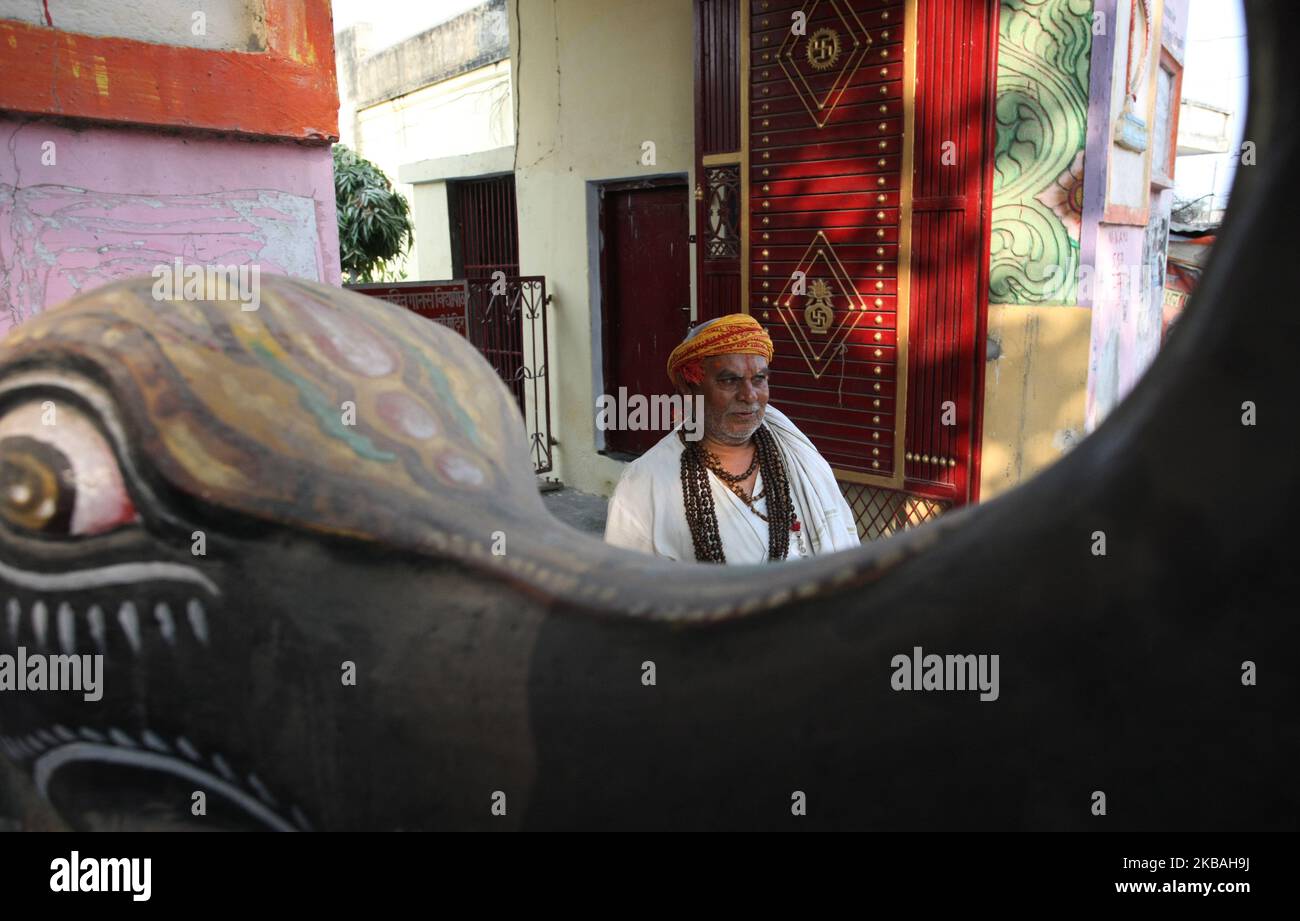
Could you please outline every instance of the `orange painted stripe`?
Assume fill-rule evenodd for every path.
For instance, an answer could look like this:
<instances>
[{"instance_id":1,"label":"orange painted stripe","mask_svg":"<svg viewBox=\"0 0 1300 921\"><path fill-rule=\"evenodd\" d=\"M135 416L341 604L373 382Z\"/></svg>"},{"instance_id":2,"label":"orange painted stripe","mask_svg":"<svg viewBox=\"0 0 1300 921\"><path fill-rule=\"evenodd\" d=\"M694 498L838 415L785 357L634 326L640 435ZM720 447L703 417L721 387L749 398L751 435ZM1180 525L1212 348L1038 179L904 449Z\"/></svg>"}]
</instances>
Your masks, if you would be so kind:
<instances>
[{"instance_id":1,"label":"orange painted stripe","mask_svg":"<svg viewBox=\"0 0 1300 921\"><path fill-rule=\"evenodd\" d=\"M220 51L154 44L121 38L86 36L10 20L0 20L0 109L21 113L83 118L106 122L182 127L325 142L337 139L337 96L331 14L328 0L266 0L268 51L260 52Z\"/></svg>"}]
</instances>

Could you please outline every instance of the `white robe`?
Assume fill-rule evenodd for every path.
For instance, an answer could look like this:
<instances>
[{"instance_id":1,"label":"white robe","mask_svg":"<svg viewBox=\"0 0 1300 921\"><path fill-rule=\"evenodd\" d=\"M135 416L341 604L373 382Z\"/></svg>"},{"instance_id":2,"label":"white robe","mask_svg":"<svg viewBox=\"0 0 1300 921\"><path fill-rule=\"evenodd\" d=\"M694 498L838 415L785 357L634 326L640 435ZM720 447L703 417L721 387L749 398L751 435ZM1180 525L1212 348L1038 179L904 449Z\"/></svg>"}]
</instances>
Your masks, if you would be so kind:
<instances>
[{"instance_id":1,"label":"white robe","mask_svg":"<svg viewBox=\"0 0 1300 921\"><path fill-rule=\"evenodd\" d=\"M695 561L694 545L686 520L681 474L681 457L685 449L675 429L625 469L608 507L605 541L613 545L679 561ZM792 500L800 523L805 554L800 554L799 535L791 533L787 559L857 548L860 544L852 512L837 485L830 467L811 443L783 413L768 404L764 418L778 445L790 484ZM711 471L708 475L726 563L753 564L768 562L768 524L757 516ZM764 514L768 513L766 495L754 504ZM763 490L761 471L754 485L755 495Z\"/></svg>"}]
</instances>

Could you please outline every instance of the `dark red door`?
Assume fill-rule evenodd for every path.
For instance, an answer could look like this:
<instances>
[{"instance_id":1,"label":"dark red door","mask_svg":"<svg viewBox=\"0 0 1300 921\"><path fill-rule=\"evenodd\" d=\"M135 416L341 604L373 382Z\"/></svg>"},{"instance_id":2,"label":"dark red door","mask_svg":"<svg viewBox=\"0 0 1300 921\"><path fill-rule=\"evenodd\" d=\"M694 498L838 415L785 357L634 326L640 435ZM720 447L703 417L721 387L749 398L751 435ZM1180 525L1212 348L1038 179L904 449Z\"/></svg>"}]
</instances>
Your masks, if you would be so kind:
<instances>
[{"instance_id":1,"label":"dark red door","mask_svg":"<svg viewBox=\"0 0 1300 921\"><path fill-rule=\"evenodd\" d=\"M668 356L684 336L689 319L689 192L685 182L674 181L670 184L647 182L602 187L601 228L602 340L605 393L618 400L623 387L628 398L638 394L647 400L652 396L672 392L664 370ZM605 451L640 455L665 434L664 429L628 431L612 428L605 430Z\"/></svg>"}]
</instances>

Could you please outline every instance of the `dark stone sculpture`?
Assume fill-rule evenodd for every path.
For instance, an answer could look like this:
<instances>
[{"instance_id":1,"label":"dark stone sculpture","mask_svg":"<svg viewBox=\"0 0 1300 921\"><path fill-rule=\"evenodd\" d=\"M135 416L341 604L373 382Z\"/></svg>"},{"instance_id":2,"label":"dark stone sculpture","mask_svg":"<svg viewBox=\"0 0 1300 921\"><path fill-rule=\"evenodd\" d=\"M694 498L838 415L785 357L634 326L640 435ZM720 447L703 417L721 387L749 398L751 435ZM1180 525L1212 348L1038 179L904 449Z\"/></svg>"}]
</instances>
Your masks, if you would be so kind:
<instances>
[{"instance_id":1,"label":"dark stone sculpture","mask_svg":"<svg viewBox=\"0 0 1300 921\"><path fill-rule=\"evenodd\" d=\"M1197 829L1297 827L1297 576L1291 535L1297 521L1295 360L1300 344L1287 267L1294 244L1268 224L1299 197L1286 166L1300 162L1296 123L1280 120L1283 88L1300 83L1295 20L1276 1L1251 6L1252 137L1262 166L1240 171L1229 224L1181 327L1134 394L1067 458L1013 493L857 552L781 566L723 568L664 563L614 550L551 519L538 497L519 420L505 389L465 341L395 307L318 285L265 279L259 312L224 303L153 302L147 280L104 287L24 324L0 349L0 455L47 487L66 469L77 492L42 506L21 490L0 532L0 651L104 653L103 700L56 692L0 693L0 748L28 824L50 824L38 801L71 827L383 828L906 828ZM931 653L1000 655L1000 695L893 691L891 659L918 646ZM71 458L33 427L47 402L82 426ZM120 472L120 496L112 472L81 476L77 463L98 457ZM77 511L82 491L109 490L90 513ZM192 792L206 792L208 815L191 815ZM1258 684L1242 685L1243 661L1258 666ZM807 795L807 816L791 815L795 791ZM1093 791L1107 794L1107 815L1093 815ZM1257 425L1242 425L1243 402L1257 405ZM1107 555L1093 555L1095 531L1106 533Z\"/></svg>"}]
</instances>

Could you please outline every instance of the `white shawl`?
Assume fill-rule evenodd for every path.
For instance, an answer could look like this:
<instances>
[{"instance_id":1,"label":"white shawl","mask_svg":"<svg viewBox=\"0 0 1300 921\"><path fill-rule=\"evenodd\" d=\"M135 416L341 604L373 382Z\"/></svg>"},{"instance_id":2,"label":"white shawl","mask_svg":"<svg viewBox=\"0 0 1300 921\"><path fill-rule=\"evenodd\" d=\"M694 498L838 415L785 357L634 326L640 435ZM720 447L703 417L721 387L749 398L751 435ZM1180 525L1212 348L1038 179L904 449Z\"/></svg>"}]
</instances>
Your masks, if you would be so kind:
<instances>
[{"instance_id":1,"label":"white shawl","mask_svg":"<svg viewBox=\"0 0 1300 921\"><path fill-rule=\"evenodd\" d=\"M808 438L780 411L769 405L765 413L765 422L772 431L781 450L796 507L803 509L808 517L806 523L814 555L856 548L860 543L853 514L836 481L829 465L821 456Z\"/></svg>"},{"instance_id":2,"label":"white shawl","mask_svg":"<svg viewBox=\"0 0 1300 921\"><path fill-rule=\"evenodd\" d=\"M638 459L627 466L609 503L605 539L611 544L675 560L694 561L693 541L686 523L680 473L682 445L675 429ZM780 411L769 405L763 419L773 434L785 464L794 505L802 526L801 535L809 556L859 547L854 518L837 485L830 467L803 433ZM753 513L711 473L710 484L724 552L728 563L760 563L768 561L768 525ZM787 558L799 557L799 538L792 534ZM766 500L760 498L755 507L766 513ZM763 478L759 474L753 491L761 492Z\"/></svg>"}]
</instances>

